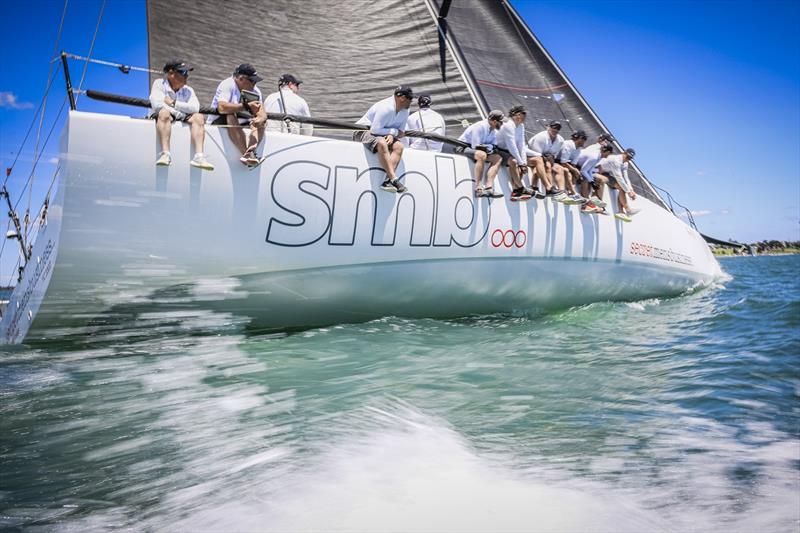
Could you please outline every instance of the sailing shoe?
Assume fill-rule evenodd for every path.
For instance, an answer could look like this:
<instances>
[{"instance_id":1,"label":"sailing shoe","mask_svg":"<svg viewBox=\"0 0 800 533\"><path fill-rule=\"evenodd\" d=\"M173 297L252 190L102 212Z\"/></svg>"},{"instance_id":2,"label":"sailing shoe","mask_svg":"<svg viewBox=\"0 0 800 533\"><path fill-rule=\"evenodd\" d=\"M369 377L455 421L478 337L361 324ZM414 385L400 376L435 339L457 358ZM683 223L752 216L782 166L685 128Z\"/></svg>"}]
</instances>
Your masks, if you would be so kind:
<instances>
[{"instance_id":1,"label":"sailing shoe","mask_svg":"<svg viewBox=\"0 0 800 533\"><path fill-rule=\"evenodd\" d=\"M260 161L260 159L255 152L255 150L247 150L240 158L240 162L241 162L249 167L251 166L258 165Z\"/></svg>"},{"instance_id":2,"label":"sailing shoe","mask_svg":"<svg viewBox=\"0 0 800 533\"><path fill-rule=\"evenodd\" d=\"M570 195L570 198L581 204L585 204L588 200L589 199L585 198L579 194L575 193L575 194Z\"/></svg>"},{"instance_id":3,"label":"sailing shoe","mask_svg":"<svg viewBox=\"0 0 800 533\"><path fill-rule=\"evenodd\" d=\"M532 193L533 197L539 200L544 199L546 198L546 194L542 192L541 191L540 189L537 188L533 189L527 189L533 192Z\"/></svg>"},{"instance_id":4,"label":"sailing shoe","mask_svg":"<svg viewBox=\"0 0 800 533\"><path fill-rule=\"evenodd\" d=\"M387 179L381 184L381 189L385 191L394 193L398 192L396 187L392 181L388 179Z\"/></svg>"},{"instance_id":5,"label":"sailing shoe","mask_svg":"<svg viewBox=\"0 0 800 533\"><path fill-rule=\"evenodd\" d=\"M406 187L402 184L399 181L399 179L395 179L392 183L392 184L395 188L397 193L402 193L407 191L407 187Z\"/></svg>"},{"instance_id":6,"label":"sailing shoe","mask_svg":"<svg viewBox=\"0 0 800 533\"><path fill-rule=\"evenodd\" d=\"M600 209L590 201L586 203L581 207L581 212L584 213L589 214L596 213Z\"/></svg>"},{"instance_id":7,"label":"sailing shoe","mask_svg":"<svg viewBox=\"0 0 800 533\"><path fill-rule=\"evenodd\" d=\"M485 190L485 194L490 197L493 198L503 198L504 196L503 192L498 191L494 191L492 187L490 187Z\"/></svg>"},{"instance_id":8,"label":"sailing shoe","mask_svg":"<svg viewBox=\"0 0 800 533\"><path fill-rule=\"evenodd\" d=\"M203 154L197 153L190 162L190 165L201 169L209 171L213 171L215 167L209 162Z\"/></svg>"},{"instance_id":9,"label":"sailing shoe","mask_svg":"<svg viewBox=\"0 0 800 533\"><path fill-rule=\"evenodd\" d=\"M626 214L622 213L617 213L613 216L616 218L625 222L631 222L632 218Z\"/></svg>"},{"instance_id":10,"label":"sailing shoe","mask_svg":"<svg viewBox=\"0 0 800 533\"><path fill-rule=\"evenodd\" d=\"M605 208L607 206L606 202L603 201L597 197L593 196L589 198L589 201L601 208Z\"/></svg>"},{"instance_id":11,"label":"sailing shoe","mask_svg":"<svg viewBox=\"0 0 800 533\"><path fill-rule=\"evenodd\" d=\"M476 188L474 192L474 196L477 198L485 197L486 195L483 188L478 187L480 188Z\"/></svg>"},{"instance_id":12,"label":"sailing shoe","mask_svg":"<svg viewBox=\"0 0 800 533\"><path fill-rule=\"evenodd\" d=\"M164 151L160 153L160 155L156 162L156 166L170 166L172 161L170 152Z\"/></svg>"},{"instance_id":13,"label":"sailing shoe","mask_svg":"<svg viewBox=\"0 0 800 533\"><path fill-rule=\"evenodd\" d=\"M635 215L640 212L641 212L641 208L629 207L626 209L628 215Z\"/></svg>"},{"instance_id":14,"label":"sailing shoe","mask_svg":"<svg viewBox=\"0 0 800 533\"><path fill-rule=\"evenodd\" d=\"M511 194L510 199L513 202L522 201L530 198L530 196L526 197L528 198L522 198L525 193L525 192L524 188L516 188L518 189L513 189Z\"/></svg>"},{"instance_id":15,"label":"sailing shoe","mask_svg":"<svg viewBox=\"0 0 800 533\"><path fill-rule=\"evenodd\" d=\"M553 200L559 202L563 202L569 198L567 194L564 191L560 190L551 196Z\"/></svg>"}]
</instances>

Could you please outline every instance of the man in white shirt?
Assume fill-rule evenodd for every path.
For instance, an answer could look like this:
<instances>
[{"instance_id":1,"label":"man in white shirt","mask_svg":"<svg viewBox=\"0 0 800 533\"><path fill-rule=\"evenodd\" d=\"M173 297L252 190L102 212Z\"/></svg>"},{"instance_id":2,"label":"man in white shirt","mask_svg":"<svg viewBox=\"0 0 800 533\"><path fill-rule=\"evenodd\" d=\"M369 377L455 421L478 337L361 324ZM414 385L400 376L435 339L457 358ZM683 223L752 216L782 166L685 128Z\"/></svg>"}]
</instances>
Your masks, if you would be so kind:
<instances>
[{"instance_id":1,"label":"man in white shirt","mask_svg":"<svg viewBox=\"0 0 800 533\"><path fill-rule=\"evenodd\" d=\"M588 213L602 212L607 205L602 199L602 189L595 195L591 195L592 191L597 189L600 185L599 181L596 182L597 173L596 168L599 162L612 154L613 148L610 143L599 147L599 151L597 155L590 155L583 163L581 167L581 175L582 179L581 186L581 195L589 199L581 208L581 212Z\"/></svg>"},{"instance_id":2,"label":"man in white shirt","mask_svg":"<svg viewBox=\"0 0 800 533\"><path fill-rule=\"evenodd\" d=\"M290 74L285 74L280 77L278 85L279 90L271 94L266 98L264 106L268 115L272 113L280 113L305 117L311 116L308 104L299 94L302 81ZM267 131L279 131L307 135L313 135L313 126L310 124L276 120L267 120Z\"/></svg>"},{"instance_id":3,"label":"man in white shirt","mask_svg":"<svg viewBox=\"0 0 800 533\"><path fill-rule=\"evenodd\" d=\"M595 182L600 184L598 188L598 197L602 198L603 191L602 186L607 183L610 188L618 190L618 212L615 217L626 222L631 222L630 216L640 211L629 206L626 196L633 200L637 197L628 177L628 162L632 160L635 155L635 149L627 148L622 154L609 156L600 160L597 164L594 176Z\"/></svg>"},{"instance_id":4,"label":"man in white shirt","mask_svg":"<svg viewBox=\"0 0 800 533\"><path fill-rule=\"evenodd\" d=\"M492 185L502 163L502 157L495 152L496 140L496 131L501 127L504 117L503 111L493 110L488 113L487 119L474 123L465 130L459 138L461 142L468 144L468 148L460 147L455 151L471 157L475 160L474 170L475 192L475 197L502 197L502 193L494 192ZM483 187L481 185L486 160L491 164Z\"/></svg>"},{"instance_id":5,"label":"man in white shirt","mask_svg":"<svg viewBox=\"0 0 800 533\"><path fill-rule=\"evenodd\" d=\"M446 133L445 121L441 114L431 109L432 101L430 95L425 94L418 96L418 104L419 110L409 116L406 126L406 131L412 130L444 136ZM442 142L416 137L411 137L405 136L403 140L404 145L413 149L441 152L443 144Z\"/></svg>"},{"instance_id":6,"label":"man in white shirt","mask_svg":"<svg viewBox=\"0 0 800 533\"><path fill-rule=\"evenodd\" d=\"M524 124L526 116L526 110L523 106L519 105L511 108L508 114L509 119L503 123L496 135L498 147L507 151L510 155L508 162L510 179L512 183L511 201L529 200L533 193L532 189L525 187L521 176L526 174L528 169L525 142L525 135Z\"/></svg>"},{"instance_id":7,"label":"man in white shirt","mask_svg":"<svg viewBox=\"0 0 800 533\"><path fill-rule=\"evenodd\" d=\"M527 153L529 166L533 167L537 179L541 181L548 196L552 196L555 201L562 201L568 197L563 191L553 185L552 169L556 157L560 151L564 141L559 133L562 127L559 122L553 121L548 126L546 130L538 133L530 139ZM536 198L543 198L540 192ZM538 188L534 183L534 189Z\"/></svg>"},{"instance_id":8,"label":"man in white shirt","mask_svg":"<svg viewBox=\"0 0 800 533\"><path fill-rule=\"evenodd\" d=\"M598 136L596 143L583 148L576 162L576 167L581 168L587 159L599 156L601 147L608 145L613 142L613 137L609 134L604 133Z\"/></svg>"},{"instance_id":9,"label":"man in white shirt","mask_svg":"<svg viewBox=\"0 0 800 533\"><path fill-rule=\"evenodd\" d=\"M245 63L239 65L234 71L231 77L224 80L218 85L211 107L217 108L220 116L209 116L208 122L226 124L230 139L242 154L240 161L251 169L259 164L264 160L256 154L256 149L264 132L266 120L266 112L262 104L262 94L256 83L262 80L253 65ZM246 135L242 125L250 125L250 135ZM244 99L241 91L246 91Z\"/></svg>"},{"instance_id":10,"label":"man in white shirt","mask_svg":"<svg viewBox=\"0 0 800 533\"><path fill-rule=\"evenodd\" d=\"M152 112L151 117L156 119L156 127L162 150L156 162L157 166L169 166L172 161L170 150L170 143L172 124L176 120L185 122L190 125L195 154L189 165L209 171L214 170L214 166L208 162L204 154L204 118L199 112L199 102L193 90L187 83L189 72L194 70L181 60L170 60L163 67L164 77L154 81L149 98Z\"/></svg>"},{"instance_id":11,"label":"man in white shirt","mask_svg":"<svg viewBox=\"0 0 800 533\"><path fill-rule=\"evenodd\" d=\"M396 175L396 170L401 160L404 145L399 141L403 137L409 113L409 108L413 99L413 92L410 87L401 85L395 88L393 95L373 104L364 116L358 120L357 124L369 126L368 131L356 131L353 139L361 142L373 153L377 153L378 159L387 176L381 187L384 191L402 193L408 189L400 183Z\"/></svg>"},{"instance_id":12,"label":"man in white shirt","mask_svg":"<svg viewBox=\"0 0 800 533\"><path fill-rule=\"evenodd\" d=\"M578 130L571 135L571 139L564 142L553 166L553 171L556 184L559 188L565 188L573 203L584 203L585 198L577 193L574 184L580 181L580 168L576 165L582 149L587 139L586 133L582 130Z\"/></svg>"}]
</instances>

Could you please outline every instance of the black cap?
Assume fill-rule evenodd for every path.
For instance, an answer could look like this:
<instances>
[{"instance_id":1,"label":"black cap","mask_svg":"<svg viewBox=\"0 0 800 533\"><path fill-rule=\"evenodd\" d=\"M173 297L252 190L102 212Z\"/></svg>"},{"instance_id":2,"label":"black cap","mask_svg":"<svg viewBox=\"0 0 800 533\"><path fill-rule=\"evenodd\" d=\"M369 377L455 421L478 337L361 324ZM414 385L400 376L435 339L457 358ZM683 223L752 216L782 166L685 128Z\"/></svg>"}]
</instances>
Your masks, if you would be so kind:
<instances>
[{"instance_id":1,"label":"black cap","mask_svg":"<svg viewBox=\"0 0 800 533\"><path fill-rule=\"evenodd\" d=\"M283 74L279 79L279 85L283 86L284 85L292 84L299 85L303 82L294 76L290 74Z\"/></svg>"},{"instance_id":2,"label":"black cap","mask_svg":"<svg viewBox=\"0 0 800 533\"><path fill-rule=\"evenodd\" d=\"M242 75L246 77L254 83L256 83L264 79L258 75L255 67L250 64L245 63L239 65L234 71L233 76Z\"/></svg>"},{"instance_id":3,"label":"black cap","mask_svg":"<svg viewBox=\"0 0 800 533\"><path fill-rule=\"evenodd\" d=\"M494 110L490 111L487 118L489 120L497 120L502 121L505 117L504 113L500 110Z\"/></svg>"},{"instance_id":4,"label":"black cap","mask_svg":"<svg viewBox=\"0 0 800 533\"><path fill-rule=\"evenodd\" d=\"M515 115L522 114L527 114L527 111L525 107L521 105L517 105L510 108L508 114L510 117Z\"/></svg>"},{"instance_id":5,"label":"black cap","mask_svg":"<svg viewBox=\"0 0 800 533\"><path fill-rule=\"evenodd\" d=\"M413 99L414 95L413 96L413 91L411 87L403 85L398 85L394 90L394 96L403 96L409 99Z\"/></svg>"},{"instance_id":6,"label":"black cap","mask_svg":"<svg viewBox=\"0 0 800 533\"><path fill-rule=\"evenodd\" d=\"M548 124L549 129L550 128L553 128L559 130L563 127L562 126L559 122L556 121L554 121Z\"/></svg>"},{"instance_id":7,"label":"black cap","mask_svg":"<svg viewBox=\"0 0 800 533\"><path fill-rule=\"evenodd\" d=\"M418 98L418 106L421 108L426 108L431 106L432 104L432 100L430 95L428 94L421 94Z\"/></svg>"},{"instance_id":8,"label":"black cap","mask_svg":"<svg viewBox=\"0 0 800 533\"><path fill-rule=\"evenodd\" d=\"M576 130L571 136L572 140L582 139L586 140L588 137L584 130Z\"/></svg>"},{"instance_id":9,"label":"black cap","mask_svg":"<svg viewBox=\"0 0 800 533\"><path fill-rule=\"evenodd\" d=\"M628 148L623 152L626 154L632 159L635 157L636 153L636 151L632 148Z\"/></svg>"},{"instance_id":10,"label":"black cap","mask_svg":"<svg viewBox=\"0 0 800 533\"><path fill-rule=\"evenodd\" d=\"M600 147L600 151L603 152L613 152L613 146L609 145L605 145Z\"/></svg>"},{"instance_id":11,"label":"black cap","mask_svg":"<svg viewBox=\"0 0 800 533\"><path fill-rule=\"evenodd\" d=\"M598 140L601 141L607 141L611 142L614 140L612 135L605 133L598 136Z\"/></svg>"},{"instance_id":12,"label":"black cap","mask_svg":"<svg viewBox=\"0 0 800 533\"><path fill-rule=\"evenodd\" d=\"M163 72L166 73L172 70L177 71L185 75L188 75L188 72L194 70L193 67L189 67L187 63L183 60L179 59L171 59L164 65Z\"/></svg>"}]
</instances>

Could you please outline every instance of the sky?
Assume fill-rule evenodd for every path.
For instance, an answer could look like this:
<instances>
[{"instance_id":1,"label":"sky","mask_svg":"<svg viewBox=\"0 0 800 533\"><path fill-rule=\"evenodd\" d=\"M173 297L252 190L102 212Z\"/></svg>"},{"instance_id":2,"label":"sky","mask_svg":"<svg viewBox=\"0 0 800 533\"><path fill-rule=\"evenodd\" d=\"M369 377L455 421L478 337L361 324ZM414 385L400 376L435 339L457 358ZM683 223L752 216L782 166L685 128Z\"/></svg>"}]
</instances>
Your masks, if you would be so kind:
<instances>
[{"instance_id":1,"label":"sky","mask_svg":"<svg viewBox=\"0 0 800 533\"><path fill-rule=\"evenodd\" d=\"M651 181L670 192L675 199L692 210L700 232L719 238L748 242L766 239L800 240L800 2L785 0L744 1L612 0L515 0L511 1L558 64L620 142L637 149L637 164ZM36 12L35 24L7 24L0 37L0 167L11 167L44 94L64 4L62 0L32 0L23 6L4 1L4 11ZM59 74L51 88L41 129L36 121L8 182L13 201L24 207L29 199L18 195L29 178L33 176L33 199L42 197L56 171L59 131L66 113L63 79ZM126 64L148 66L145 0L108 0L91 57ZM88 55L102 0L70 0L58 48L79 55ZM89 65L82 86L146 98L149 87L146 73L123 74L112 68ZM79 98L79 110L141 115L141 110ZM70 72L76 86L83 76L83 62L70 61ZM42 154L34 173L31 168L37 136ZM50 141L41 148L52 127Z\"/></svg>"}]
</instances>

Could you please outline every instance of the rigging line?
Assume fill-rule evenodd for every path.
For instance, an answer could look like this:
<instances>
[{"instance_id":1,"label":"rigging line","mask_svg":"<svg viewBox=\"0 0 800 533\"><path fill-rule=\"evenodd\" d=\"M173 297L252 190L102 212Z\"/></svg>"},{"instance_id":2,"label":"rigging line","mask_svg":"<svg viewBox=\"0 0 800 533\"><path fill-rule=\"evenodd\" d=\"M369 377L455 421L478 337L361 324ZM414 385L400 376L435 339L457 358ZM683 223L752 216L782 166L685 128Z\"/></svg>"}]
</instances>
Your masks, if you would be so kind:
<instances>
[{"instance_id":1,"label":"rigging line","mask_svg":"<svg viewBox=\"0 0 800 533\"><path fill-rule=\"evenodd\" d=\"M109 61L86 57L70 53L66 53L67 58L81 61L85 61L96 64L113 67L120 69L130 70L149 73L160 74L164 73L160 70L152 69L143 67L139 67L131 65L127 65L120 63L116 63ZM53 62L60 60L60 58L54 58Z\"/></svg>"},{"instance_id":2,"label":"rigging line","mask_svg":"<svg viewBox=\"0 0 800 533\"><path fill-rule=\"evenodd\" d=\"M56 77L54 72L54 74L50 79L46 88L44 94L34 115L25 136L15 157L14 160L9 168L13 171L14 168L35 124L40 113L43 110L44 104L47 99L49 92ZM10 172L6 177L3 183L4 187L10 179Z\"/></svg>"},{"instance_id":3,"label":"rigging line","mask_svg":"<svg viewBox=\"0 0 800 533\"><path fill-rule=\"evenodd\" d=\"M106 4L106 0L103 0L99 12L94 34L93 36L88 54L87 60L84 65L83 71L81 77L78 87L79 91L81 89L83 84L88 67L89 61L91 57L101 23L104 11ZM79 96L81 95L77 93L76 98L76 105Z\"/></svg>"},{"instance_id":4,"label":"rigging line","mask_svg":"<svg viewBox=\"0 0 800 533\"><path fill-rule=\"evenodd\" d=\"M49 201L50 196L55 181L62 167L59 165L54 173L50 183L44 200L38 210L35 220L42 219L42 213L45 203ZM31 228L26 230L25 239L26 237L26 242L30 242L28 239L33 228L33 224L31 224Z\"/></svg>"},{"instance_id":5,"label":"rigging line","mask_svg":"<svg viewBox=\"0 0 800 533\"><path fill-rule=\"evenodd\" d=\"M0 258L2 258L2 256L6 243L9 239L5 238L5 235L7 235L9 228L11 224L11 219L9 218L7 222L7 224L6 231L2 237L2 245L0 245Z\"/></svg>"},{"instance_id":6,"label":"rigging line","mask_svg":"<svg viewBox=\"0 0 800 533\"><path fill-rule=\"evenodd\" d=\"M42 111L39 117L39 124L37 130L36 139L33 156L34 160L38 160L38 152L41 136L41 132L45 116L48 99L48 90L46 90L42 103ZM56 37L52 54L53 58L57 54L68 5L68 0L65 0L61 18ZM48 88L52 81L55 76L53 69L53 63L51 62L49 67L48 76ZM30 210L32 186L30 187L28 199L28 213ZM26 230L28 225L28 217L26 212L25 222Z\"/></svg>"},{"instance_id":7,"label":"rigging line","mask_svg":"<svg viewBox=\"0 0 800 533\"><path fill-rule=\"evenodd\" d=\"M44 151L55 128L62 114L67 102L68 97L65 95L62 105L56 118L48 133L42 148L42 152ZM15 212L24 194L26 188L32 181L39 159L38 158L34 160L31 172L14 207Z\"/></svg>"}]
</instances>

